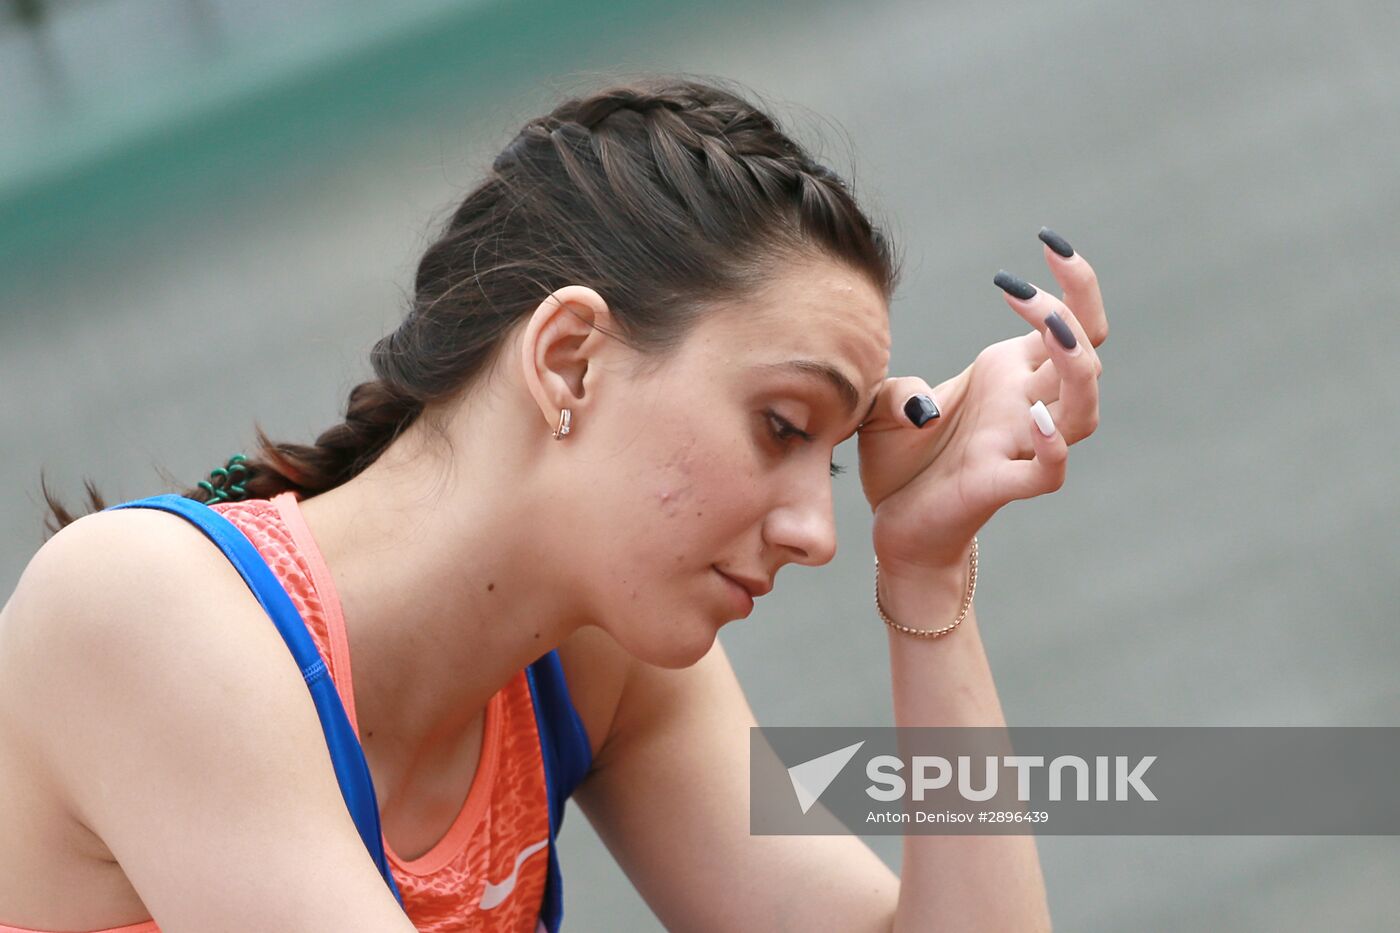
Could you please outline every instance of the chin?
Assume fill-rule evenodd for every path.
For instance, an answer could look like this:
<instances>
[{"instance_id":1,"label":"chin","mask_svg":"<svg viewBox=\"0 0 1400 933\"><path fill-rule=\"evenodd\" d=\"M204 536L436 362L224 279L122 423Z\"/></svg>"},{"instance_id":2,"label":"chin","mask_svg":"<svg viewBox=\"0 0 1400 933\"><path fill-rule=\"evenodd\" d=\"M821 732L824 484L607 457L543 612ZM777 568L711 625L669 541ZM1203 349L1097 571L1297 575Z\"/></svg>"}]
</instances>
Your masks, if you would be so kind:
<instances>
[{"instance_id":1,"label":"chin","mask_svg":"<svg viewBox=\"0 0 1400 933\"><path fill-rule=\"evenodd\" d=\"M699 615L689 615L669 626L663 626L654 621L638 620L641 631L634 629L629 633L635 637L625 637L623 633L613 631L613 637L630 655L647 664L667 669L683 669L694 665L704 658L714 646L719 626L716 621Z\"/></svg>"},{"instance_id":2,"label":"chin","mask_svg":"<svg viewBox=\"0 0 1400 933\"><path fill-rule=\"evenodd\" d=\"M674 652L665 659L657 662L657 666L672 669L681 669L688 668L696 664L706 656L713 647L716 640L713 633L704 641L704 645L696 644L687 646L683 652Z\"/></svg>"}]
</instances>

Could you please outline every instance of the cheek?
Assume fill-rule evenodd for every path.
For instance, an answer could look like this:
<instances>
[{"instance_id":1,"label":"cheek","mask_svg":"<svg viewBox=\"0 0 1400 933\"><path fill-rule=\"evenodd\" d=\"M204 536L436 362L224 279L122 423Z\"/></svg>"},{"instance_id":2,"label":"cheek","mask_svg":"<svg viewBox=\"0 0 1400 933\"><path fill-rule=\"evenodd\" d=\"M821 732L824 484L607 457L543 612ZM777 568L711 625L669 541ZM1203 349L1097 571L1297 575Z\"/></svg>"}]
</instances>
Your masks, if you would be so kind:
<instances>
[{"instance_id":1,"label":"cheek","mask_svg":"<svg viewBox=\"0 0 1400 933\"><path fill-rule=\"evenodd\" d=\"M701 549L729 541L756 519L756 506L752 499L756 491L758 477L750 452L731 446L707 444L689 436L653 461L654 467L638 480L637 489L643 492L635 501L642 514L634 516L637 529L649 529L643 534L656 557L677 565Z\"/></svg>"},{"instance_id":2,"label":"cheek","mask_svg":"<svg viewBox=\"0 0 1400 933\"><path fill-rule=\"evenodd\" d=\"M696 453L697 441L692 437L679 444L660 459L643 488L648 489L647 505L663 518L671 520L681 519L704 499L703 475L697 477L698 466Z\"/></svg>"}]
</instances>

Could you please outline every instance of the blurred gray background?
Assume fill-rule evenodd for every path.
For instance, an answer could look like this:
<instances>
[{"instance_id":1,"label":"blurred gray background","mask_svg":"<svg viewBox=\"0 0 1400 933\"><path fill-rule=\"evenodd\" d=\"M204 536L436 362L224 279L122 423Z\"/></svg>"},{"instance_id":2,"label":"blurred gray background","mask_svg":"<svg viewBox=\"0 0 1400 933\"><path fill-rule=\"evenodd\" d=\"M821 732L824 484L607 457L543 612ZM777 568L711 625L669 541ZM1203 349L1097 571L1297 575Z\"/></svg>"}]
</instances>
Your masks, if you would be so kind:
<instances>
[{"instance_id":1,"label":"blurred gray background","mask_svg":"<svg viewBox=\"0 0 1400 933\"><path fill-rule=\"evenodd\" d=\"M1399 725L1400 381L1396 301L1400 219L1400 6L1392 2L1116 3L1102 0L815 3L462 2L35 0L0 5L0 468L0 593L8 594L40 541L39 468L72 504L91 475L113 502L166 491L157 465L189 485L251 442L254 418L276 438L307 440L339 418L349 388L368 375L367 349L402 314L417 258L436 225L523 121L566 93L644 69L718 75L744 82L845 173L906 252L906 281L894 307L894 371L946 379L987 344L1023 331L990 279L1000 266L1053 288L1034 233L1048 223L1097 267L1110 316L1099 432L1073 449L1068 484L1056 495L1010 505L983 531L978 613L1009 722L1024 725ZM1045 837L1039 842L1057 928L1064 930L1375 930L1400 928L1400 842L1393 837ZM868 511L853 473L836 480L842 549L829 567L788 569L778 590L721 636L764 725L891 724L885 632L871 610ZM659 926L575 809L564 827L567 916L573 931L649 930ZM898 870L898 839L873 837L870 845Z\"/></svg>"}]
</instances>

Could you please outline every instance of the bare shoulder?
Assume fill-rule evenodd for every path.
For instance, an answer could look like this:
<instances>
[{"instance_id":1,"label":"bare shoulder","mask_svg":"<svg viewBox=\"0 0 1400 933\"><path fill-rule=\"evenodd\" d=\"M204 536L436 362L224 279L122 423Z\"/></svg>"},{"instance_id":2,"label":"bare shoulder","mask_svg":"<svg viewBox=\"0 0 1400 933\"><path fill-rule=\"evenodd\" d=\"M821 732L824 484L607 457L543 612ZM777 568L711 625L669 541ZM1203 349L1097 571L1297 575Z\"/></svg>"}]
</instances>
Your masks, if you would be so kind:
<instances>
[{"instance_id":1,"label":"bare shoulder","mask_svg":"<svg viewBox=\"0 0 1400 933\"><path fill-rule=\"evenodd\" d=\"M5 610L13 626L20 618L79 608L139 594L148 598L187 587L190 579L182 571L202 572L217 577L228 563L200 531L182 518L152 509L126 509L88 514L62 529L40 548L27 565ZM225 579L239 579L231 566L226 567Z\"/></svg>"},{"instance_id":2,"label":"bare shoulder","mask_svg":"<svg viewBox=\"0 0 1400 933\"><path fill-rule=\"evenodd\" d=\"M113 918L140 919L146 910L106 844L75 805L65 762L72 746L86 734L81 721L91 719L88 691L104 692L103 682L119 683L162 656L162 636L173 635L165 614L180 605L180 591L204 574L218 579L220 554L198 544L198 531L179 518L147 510L121 510L87 515L59 531L32 556L0 613L0 782L8 791L0 812L0 837L11 843L0 849L0 901L10 910L36 909L37 917L88 928ZM112 721L128 714L119 690L102 702L107 736L118 735ZM45 913L61 903L64 914Z\"/></svg>"},{"instance_id":3,"label":"bare shoulder","mask_svg":"<svg viewBox=\"0 0 1400 933\"><path fill-rule=\"evenodd\" d=\"M188 594L192 581L207 582L213 590L227 585L234 568L220 566L224 560L199 531L180 518L151 510L120 510L88 514L60 531L40 548L26 566L5 608L0 633L0 669L33 670L32 661L56 661L64 657L61 649L76 649L82 654L119 647L123 641L164 634L141 622L153 616L170 598ZM124 609L145 610L120 626L108 624Z\"/></svg>"},{"instance_id":4,"label":"bare shoulder","mask_svg":"<svg viewBox=\"0 0 1400 933\"><path fill-rule=\"evenodd\" d=\"M82 703L108 703L102 709L109 715L136 714L135 704L176 700L152 694L159 689L208 692L204 683L234 679L282 702L300 698L301 677L280 636L234 566L202 531L181 517L155 510L131 509L93 513L62 529L35 554L23 573L0 621L0 708L21 719L52 754L81 751L71 744L89 741L107 744L100 736L88 736L78 717ZM207 712L225 719L228 713L216 706ZM217 704L217 691L205 699Z\"/></svg>"},{"instance_id":5,"label":"bare shoulder","mask_svg":"<svg viewBox=\"0 0 1400 933\"><path fill-rule=\"evenodd\" d=\"M63 529L41 547L23 571L0 624L0 682L16 687L27 682L38 694L18 690L12 700L23 703L27 696L45 696L44 683L76 666L89 678L139 658L150 664L215 630L222 638L271 644L265 623L254 623L262 611L236 570L201 531L182 518L155 510L129 509L89 514ZM246 620L247 625L230 624L229 620Z\"/></svg>"},{"instance_id":6,"label":"bare shoulder","mask_svg":"<svg viewBox=\"0 0 1400 933\"><path fill-rule=\"evenodd\" d=\"M56 534L29 563L0 621L0 743L23 749L42 771L50 809L80 824L106 847L108 866L120 865L111 885L101 892L74 882L73 869L49 877L61 889L5 888L8 920L43 928L88 929L148 909L164 927L188 929L350 929L406 929L406 921L366 853L339 792L315 710L295 661L237 571L201 531L178 516L152 510L123 510L89 515ZM39 855L80 870L85 861L58 833L33 833L15 856L25 865ZM317 866L316 883L306 884L307 865Z\"/></svg>"}]
</instances>

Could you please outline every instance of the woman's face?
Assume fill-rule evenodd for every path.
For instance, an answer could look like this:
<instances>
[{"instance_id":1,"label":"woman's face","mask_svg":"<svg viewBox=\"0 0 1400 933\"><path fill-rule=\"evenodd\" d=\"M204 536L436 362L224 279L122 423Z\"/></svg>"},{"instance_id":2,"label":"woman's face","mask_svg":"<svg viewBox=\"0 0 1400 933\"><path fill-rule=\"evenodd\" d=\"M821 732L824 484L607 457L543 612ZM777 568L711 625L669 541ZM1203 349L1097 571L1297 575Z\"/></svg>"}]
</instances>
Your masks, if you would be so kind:
<instances>
[{"instance_id":1,"label":"woman's face","mask_svg":"<svg viewBox=\"0 0 1400 933\"><path fill-rule=\"evenodd\" d=\"M662 667L683 667L698 661L710 648L721 625L747 615L753 606L736 577L761 594L784 564L825 565L836 553L831 468L832 449L855 432L884 380L889 357L888 312L880 292L862 275L834 261L813 261L790 269L751 299L705 316L663 364L630 378L623 392L611 391L564 442L581 444L572 462L588 471L571 502L591 512L589 525L599 533L581 557L596 621L635 657Z\"/></svg>"}]
</instances>

